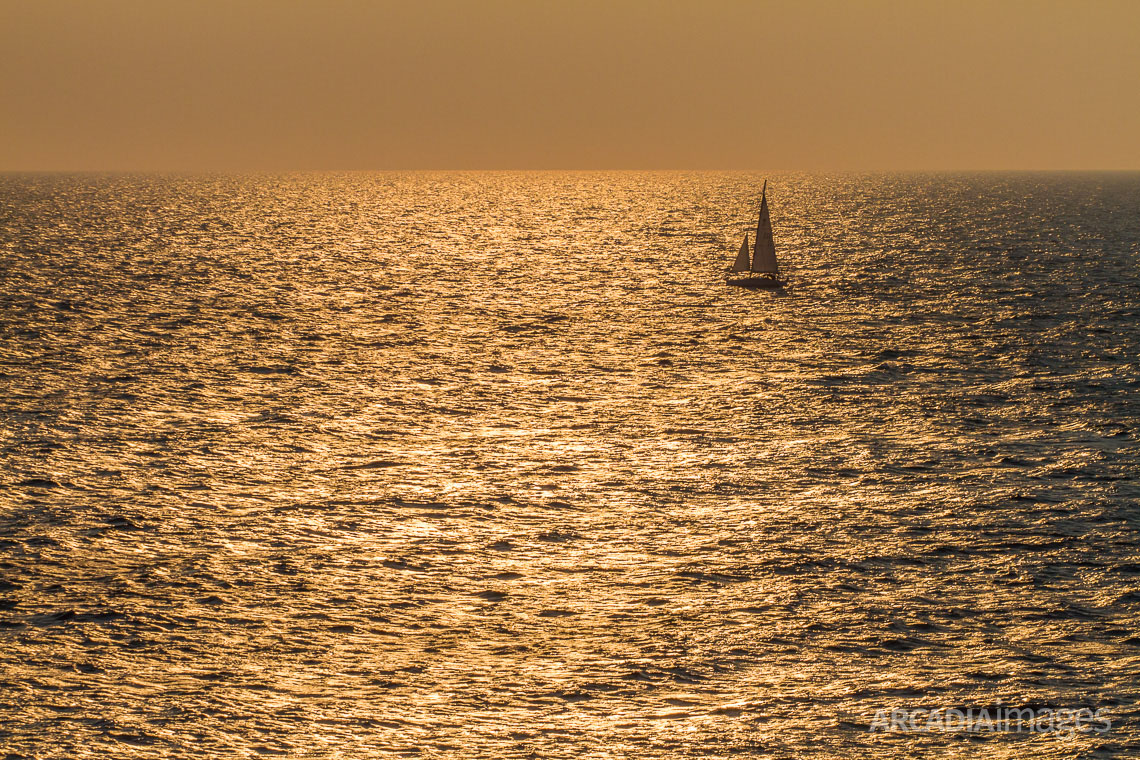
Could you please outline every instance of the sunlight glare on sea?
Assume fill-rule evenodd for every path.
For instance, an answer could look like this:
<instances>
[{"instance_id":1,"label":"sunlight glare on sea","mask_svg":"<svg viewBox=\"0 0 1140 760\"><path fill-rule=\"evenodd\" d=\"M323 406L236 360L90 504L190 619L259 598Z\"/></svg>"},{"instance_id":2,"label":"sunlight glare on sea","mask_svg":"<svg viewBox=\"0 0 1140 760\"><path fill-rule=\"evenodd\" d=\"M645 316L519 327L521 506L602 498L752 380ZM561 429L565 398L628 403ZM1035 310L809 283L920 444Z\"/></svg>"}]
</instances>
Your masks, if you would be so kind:
<instances>
[{"instance_id":1,"label":"sunlight glare on sea","mask_svg":"<svg viewBox=\"0 0 1140 760\"><path fill-rule=\"evenodd\" d=\"M497 173L247 175L0 175L0 379L4 408L0 439L0 746L14 757L642 757L923 757L952 754L1044 758L1121 756L1139 746L1140 368L1140 176L1133 174L767 175L783 292L726 288L723 277L744 233L754 230L762 175L745 173ZM983 708L996 705L1104 709L1114 724L1107 733L871 732L875 712L895 708Z\"/></svg>"}]
</instances>

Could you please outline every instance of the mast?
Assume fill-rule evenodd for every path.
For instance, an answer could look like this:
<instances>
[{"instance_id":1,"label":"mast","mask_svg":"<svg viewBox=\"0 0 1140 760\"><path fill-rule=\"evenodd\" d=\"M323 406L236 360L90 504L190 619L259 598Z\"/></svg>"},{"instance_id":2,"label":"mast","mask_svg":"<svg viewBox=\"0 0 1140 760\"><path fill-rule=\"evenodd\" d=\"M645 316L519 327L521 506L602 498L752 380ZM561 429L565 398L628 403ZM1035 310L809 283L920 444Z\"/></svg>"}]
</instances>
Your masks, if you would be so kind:
<instances>
[{"instance_id":1,"label":"mast","mask_svg":"<svg viewBox=\"0 0 1140 760\"><path fill-rule=\"evenodd\" d=\"M751 272L766 274L777 275L777 264L771 222L766 197L766 179L762 191L761 205L758 223L754 254L751 264Z\"/></svg>"},{"instance_id":2,"label":"mast","mask_svg":"<svg viewBox=\"0 0 1140 760\"><path fill-rule=\"evenodd\" d=\"M749 254L749 245L748 236L746 232L737 257L730 271L735 272L748 272L750 267Z\"/></svg>"}]
</instances>

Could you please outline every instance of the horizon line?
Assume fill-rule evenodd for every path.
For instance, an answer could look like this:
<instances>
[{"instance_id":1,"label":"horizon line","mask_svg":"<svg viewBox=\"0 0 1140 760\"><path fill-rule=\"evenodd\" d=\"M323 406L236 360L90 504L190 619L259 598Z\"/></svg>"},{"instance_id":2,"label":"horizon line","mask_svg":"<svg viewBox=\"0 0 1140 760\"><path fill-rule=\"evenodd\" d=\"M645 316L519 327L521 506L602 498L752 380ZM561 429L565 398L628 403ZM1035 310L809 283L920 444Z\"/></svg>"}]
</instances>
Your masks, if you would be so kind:
<instances>
[{"instance_id":1,"label":"horizon line","mask_svg":"<svg viewBox=\"0 0 1140 760\"><path fill-rule=\"evenodd\" d=\"M690 172L753 173L846 174L1004 173L1140 173L1140 167L1113 168L1095 167L1063 168L1025 167L980 167L858 168L793 168L783 167L749 168L677 167L667 168L620 167L464 167L313 168L289 167L152 167L119 168L101 167L97 168L0 168L0 174L199 174L350 173L429 172L452 173L480 173L484 172L523 173L577 172L588 173L652 172L665 173Z\"/></svg>"}]
</instances>

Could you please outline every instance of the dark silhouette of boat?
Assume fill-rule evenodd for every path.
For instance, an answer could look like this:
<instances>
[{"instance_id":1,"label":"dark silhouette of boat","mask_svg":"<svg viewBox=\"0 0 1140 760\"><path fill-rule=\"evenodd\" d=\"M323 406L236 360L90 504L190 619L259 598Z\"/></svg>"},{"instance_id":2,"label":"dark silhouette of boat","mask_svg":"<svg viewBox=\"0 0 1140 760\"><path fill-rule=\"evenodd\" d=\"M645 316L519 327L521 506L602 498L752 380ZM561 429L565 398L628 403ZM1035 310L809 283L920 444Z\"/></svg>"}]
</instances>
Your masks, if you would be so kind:
<instances>
[{"instance_id":1,"label":"dark silhouette of boat","mask_svg":"<svg viewBox=\"0 0 1140 760\"><path fill-rule=\"evenodd\" d=\"M758 288L775 289L782 288L783 284L778 277L778 269L771 223L766 197L766 180L763 187L755 245L750 258L748 235L746 233L738 254L730 270L731 274L743 272L749 273L747 277L735 278L729 276L726 280L728 285L757 289Z\"/></svg>"}]
</instances>

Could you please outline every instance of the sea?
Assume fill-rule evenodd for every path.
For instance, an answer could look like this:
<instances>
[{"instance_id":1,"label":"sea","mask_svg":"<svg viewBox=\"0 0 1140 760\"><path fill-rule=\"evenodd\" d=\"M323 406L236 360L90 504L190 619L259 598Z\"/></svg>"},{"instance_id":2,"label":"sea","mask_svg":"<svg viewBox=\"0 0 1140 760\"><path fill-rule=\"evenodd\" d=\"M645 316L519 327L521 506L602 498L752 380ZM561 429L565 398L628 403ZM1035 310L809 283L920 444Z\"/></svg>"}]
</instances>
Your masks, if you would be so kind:
<instances>
[{"instance_id":1,"label":"sea","mask_svg":"<svg viewBox=\"0 0 1140 760\"><path fill-rule=\"evenodd\" d=\"M0 758L48 758L1111 758L1140 756L1140 173L397 172L258 174L2 174L0 185ZM725 270L755 223L765 179L784 289L758 292L725 286Z\"/></svg>"}]
</instances>

